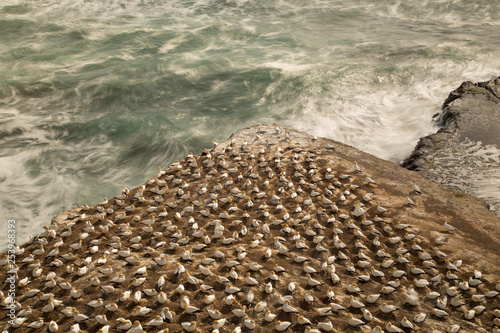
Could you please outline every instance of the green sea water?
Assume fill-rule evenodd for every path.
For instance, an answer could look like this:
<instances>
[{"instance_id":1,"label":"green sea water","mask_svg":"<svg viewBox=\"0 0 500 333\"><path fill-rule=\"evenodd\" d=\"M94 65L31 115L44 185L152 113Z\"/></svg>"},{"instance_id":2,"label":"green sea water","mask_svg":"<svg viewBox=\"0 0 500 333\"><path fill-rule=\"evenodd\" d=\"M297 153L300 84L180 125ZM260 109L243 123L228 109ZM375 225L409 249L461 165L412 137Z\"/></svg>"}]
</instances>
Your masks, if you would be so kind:
<instances>
[{"instance_id":1,"label":"green sea water","mask_svg":"<svg viewBox=\"0 0 500 333\"><path fill-rule=\"evenodd\" d=\"M154 175L158 166L166 167L189 152L199 152L213 141L222 141L239 128L261 123L275 123L344 142L397 164L410 153L420 137L436 130L431 120L448 94L464 80L483 81L499 75L500 65L498 34L500 30L500 1L481 2L462 0L440 1L332 1L214 0L192 1L142 0L85 0L65 1L43 0L2 0L0 9L0 225L13 218L17 221L19 243L38 232L58 212L85 203L94 204L118 194L124 187L135 187Z\"/></svg>"}]
</instances>

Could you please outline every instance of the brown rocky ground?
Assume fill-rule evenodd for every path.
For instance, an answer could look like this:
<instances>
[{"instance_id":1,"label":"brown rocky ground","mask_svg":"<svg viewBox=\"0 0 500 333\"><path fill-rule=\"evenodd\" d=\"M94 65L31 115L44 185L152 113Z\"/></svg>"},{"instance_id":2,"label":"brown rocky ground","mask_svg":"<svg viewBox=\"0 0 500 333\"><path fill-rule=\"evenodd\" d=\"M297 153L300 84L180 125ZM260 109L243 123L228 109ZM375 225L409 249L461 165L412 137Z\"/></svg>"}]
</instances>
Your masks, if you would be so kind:
<instances>
[{"instance_id":1,"label":"brown rocky ground","mask_svg":"<svg viewBox=\"0 0 500 333\"><path fill-rule=\"evenodd\" d=\"M467 195L459 195L410 171L340 143L272 125L260 125L240 130L225 142L199 155L190 156L160 173L140 187L109 200L107 204L81 208L59 214L43 234L20 246L16 258L17 269L16 313L29 306L33 311L18 328L11 328L5 307L0 310L0 328L13 332L47 332L49 321L57 322L60 332L66 332L77 322L74 315L60 313L73 307L89 318L79 323L80 332L119 331L117 318L138 321L146 332L182 332L182 322L196 322L196 331L212 331L215 320L209 316L207 309L219 310L226 322L219 332L253 331L245 326L255 325L254 332L274 332L278 320L291 322L288 332L304 332L306 327L298 323L299 314L311 321L311 329L321 327L317 323L331 321L334 332L370 332L379 325L386 331L389 322L402 329L401 320L406 316L415 326L415 330L425 332L433 328L444 333L452 323L459 325L463 332L490 332L494 325L494 309L500 308L500 297L478 297L500 288L500 221L486 209L483 202ZM450 276L428 286L444 298L447 293L459 292L468 310L484 305L484 311L470 320L463 319L463 309L451 306L451 295L443 309L450 315L443 319L430 314L437 302L426 298L427 290L417 286L416 279L422 283L448 271L458 276L456 281ZM401 285L392 294L384 294L375 304L368 304L367 295L380 293L389 281L395 281L393 267L402 272ZM310 275L321 284L310 287L303 265L294 261L294 255L303 255L317 272ZM227 284L217 282L219 276L227 278L239 289L231 306L227 304ZM364 304L374 317L371 321L364 320L361 310L350 306L350 295ZM163 319L158 327L147 326L148 321L165 312L166 306L174 314L172 320ZM63 302L52 311L43 313L43 308L52 301L42 300L41 294L53 293L53 299ZM330 307L330 303L342 304L347 310L319 316L316 309ZM257 312L257 304L267 302L267 309L278 316L270 323L264 319L265 311ZM473 275L475 270L481 271L480 286L461 288ZM285 312L279 298L288 295L298 313ZM383 250L396 263L385 269L377 250ZM186 298L202 311L190 314L180 300ZM418 305L406 305L406 295L415 288ZM386 315L380 309L383 301L398 308L395 312ZM348 313L367 323L358 327L349 326ZM352 213L357 200L364 204L364 214L356 216ZM238 261L234 266L238 279L231 278L227 258ZM3 262L0 278L4 280L14 272ZM203 274L200 270L203 258L213 258L215 262L204 264L211 271ZM45 323L38 329L26 328L40 316ZM74 299L64 287L82 290L82 295ZM428 315L423 323L414 323L414 316L417 312ZM248 317L238 318L232 311L244 307ZM94 309L86 303L100 298L104 305ZM259 283L251 286L244 280L247 272ZM311 288L314 292L312 305L303 299ZM109 327L96 321L97 315L106 315ZM118 274L125 274L124 283L110 283ZM423 252L429 254L428 263L436 268L424 268ZM2 303L6 304L9 284L4 283ZM128 300L119 300L121 293L128 290L133 293ZM114 272L109 277L100 271L109 264ZM360 292L348 292L348 286L355 283L360 287ZM216 297L208 306L202 300L211 293ZM138 286L132 284L134 278L146 277L144 283ZM423 275L412 273L411 265L424 269ZM454 226L455 232L447 232L443 225L445 221ZM360 262L359 246L364 245L365 262ZM246 297L253 287L255 298L249 305ZM142 315L133 311L139 305L150 314ZM60 240L56 256L46 256ZM104 307L115 302L119 310L112 312ZM27 297L28 289L41 289L39 294ZM370 267L382 272L385 276L374 277ZM178 263L185 268L185 273L175 274ZM166 276L165 284L159 288L158 281L162 274ZM380 246L374 244L375 230L379 232ZM336 293L333 299L326 298L329 287ZM161 303L157 295L163 291L168 299ZM414 180L421 190L421 195L412 190ZM104 292L102 286L114 285L114 291ZM288 290L290 281L298 285L292 293ZM181 283L186 288L182 294L175 291ZM270 274L277 269L277 281L270 279ZM40 246L45 243L43 253L33 254ZM378 212L377 201L388 212ZM107 260L104 265L96 261L104 255ZM188 273L205 286L194 284ZM362 195L373 192L372 202ZM360 276L370 277L368 282L359 282ZM99 285L91 285L92 278L99 278ZM251 270L254 262L261 264L261 268ZM164 266L157 263L162 257L168 262ZM131 300L137 290L141 300ZM402 256L408 263L398 262L399 252ZM335 232L344 245L334 241ZM76 273L84 266L87 271L80 275ZM125 249L131 250L129 255L120 256ZM146 274L135 273L146 266ZM406 197L414 201L414 205L407 204ZM207 244L205 248L195 249L199 244ZM67 267L72 265L74 272L67 272ZM19 282L26 278L30 281L23 285ZM446 260L440 257L441 251L447 255ZM449 264L458 263L456 271ZM347 272L350 264L355 271ZM355 170L355 160L361 171ZM376 182L368 183L367 176ZM54 271L55 277L46 279ZM26 262L32 253L32 262Z\"/></svg>"}]
</instances>

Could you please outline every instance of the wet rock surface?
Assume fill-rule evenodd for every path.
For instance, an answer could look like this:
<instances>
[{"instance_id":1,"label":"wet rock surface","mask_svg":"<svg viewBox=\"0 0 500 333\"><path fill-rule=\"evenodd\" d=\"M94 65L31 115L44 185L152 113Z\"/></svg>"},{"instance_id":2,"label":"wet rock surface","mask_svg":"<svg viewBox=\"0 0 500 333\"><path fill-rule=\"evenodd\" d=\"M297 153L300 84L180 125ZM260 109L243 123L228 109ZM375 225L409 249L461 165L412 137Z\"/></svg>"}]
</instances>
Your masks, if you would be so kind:
<instances>
[{"instance_id":1,"label":"wet rock surface","mask_svg":"<svg viewBox=\"0 0 500 333\"><path fill-rule=\"evenodd\" d=\"M489 207L496 215L500 217L500 77L489 81L477 83L465 82L450 94L443 104L442 111L436 118L436 122L441 128L438 132L420 139L413 153L401 164L405 168L418 171L426 178L442 184L454 190L476 196L484 200Z\"/></svg>"}]
</instances>

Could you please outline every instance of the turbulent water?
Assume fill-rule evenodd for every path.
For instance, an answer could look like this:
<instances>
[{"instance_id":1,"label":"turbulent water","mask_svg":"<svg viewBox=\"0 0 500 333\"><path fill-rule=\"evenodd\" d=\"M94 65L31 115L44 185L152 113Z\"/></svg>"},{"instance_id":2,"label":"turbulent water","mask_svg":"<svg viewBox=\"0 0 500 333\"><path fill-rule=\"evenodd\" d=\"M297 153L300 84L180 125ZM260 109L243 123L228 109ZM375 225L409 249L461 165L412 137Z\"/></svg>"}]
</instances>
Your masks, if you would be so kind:
<instances>
[{"instance_id":1,"label":"turbulent water","mask_svg":"<svg viewBox=\"0 0 500 333\"><path fill-rule=\"evenodd\" d=\"M17 220L17 242L22 242L48 224L55 213L85 203L94 204L119 193L123 187L135 187L154 174L158 166L165 167L190 152L198 152L215 140L224 140L236 129L259 123L276 123L338 140L397 163L409 154L420 137L436 130L430 120L450 91L466 80L483 81L499 75L500 66L498 34L500 27L500 2L459 0L434 1L360 0L341 1L311 0L225 0L180 1L166 0L30 0L1 0L0 10L0 223L6 226L8 218ZM1 239L0 247L4 248L6 240Z\"/></svg>"}]
</instances>

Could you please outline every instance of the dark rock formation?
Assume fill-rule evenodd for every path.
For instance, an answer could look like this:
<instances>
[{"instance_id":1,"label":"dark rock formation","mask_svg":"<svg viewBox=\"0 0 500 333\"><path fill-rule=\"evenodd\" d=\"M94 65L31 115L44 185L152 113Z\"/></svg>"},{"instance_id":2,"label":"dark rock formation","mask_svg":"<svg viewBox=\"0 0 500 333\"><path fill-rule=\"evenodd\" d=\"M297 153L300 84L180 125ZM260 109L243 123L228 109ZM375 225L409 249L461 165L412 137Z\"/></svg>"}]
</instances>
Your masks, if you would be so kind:
<instances>
[{"instance_id":1,"label":"dark rock formation","mask_svg":"<svg viewBox=\"0 0 500 333\"><path fill-rule=\"evenodd\" d=\"M403 162L402 166L411 170L418 170L424 177L438 182L454 190L467 193L483 199L496 214L500 215L500 77L486 82L477 83L465 82L448 96L443 105L441 113L435 116L437 123L441 128L437 133L425 137L420 140L410 157Z\"/></svg>"}]
</instances>

